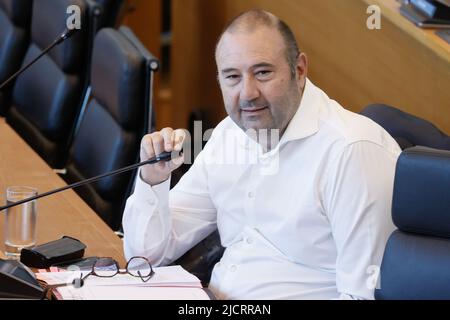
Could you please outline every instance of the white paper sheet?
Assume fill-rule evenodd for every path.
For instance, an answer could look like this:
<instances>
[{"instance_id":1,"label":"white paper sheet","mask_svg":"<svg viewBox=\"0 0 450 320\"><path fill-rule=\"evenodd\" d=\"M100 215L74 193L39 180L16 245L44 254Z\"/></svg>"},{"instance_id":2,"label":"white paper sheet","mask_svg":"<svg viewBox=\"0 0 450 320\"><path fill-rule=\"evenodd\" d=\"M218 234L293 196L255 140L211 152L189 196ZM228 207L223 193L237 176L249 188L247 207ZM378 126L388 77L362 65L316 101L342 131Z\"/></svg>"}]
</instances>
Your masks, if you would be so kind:
<instances>
[{"instance_id":1,"label":"white paper sheet","mask_svg":"<svg viewBox=\"0 0 450 320\"><path fill-rule=\"evenodd\" d=\"M71 286L58 288L58 292L63 300L209 300L208 296L204 290L200 288L157 287L111 286L84 286L81 288L77 289Z\"/></svg>"},{"instance_id":2,"label":"white paper sheet","mask_svg":"<svg viewBox=\"0 0 450 320\"><path fill-rule=\"evenodd\" d=\"M134 277L128 274L119 274L110 278L102 278L90 275L86 279L82 288L76 288L71 285L66 286L55 289L55 294L58 298L66 300L209 300L207 293L203 290L199 279L185 270L180 266L169 266L165 267L154 268L155 274L148 282L143 282L140 278ZM78 278L86 273L63 271L65 272L54 272L36 273L38 279L45 282L50 285L66 283L72 283L73 279Z\"/></svg>"}]
</instances>

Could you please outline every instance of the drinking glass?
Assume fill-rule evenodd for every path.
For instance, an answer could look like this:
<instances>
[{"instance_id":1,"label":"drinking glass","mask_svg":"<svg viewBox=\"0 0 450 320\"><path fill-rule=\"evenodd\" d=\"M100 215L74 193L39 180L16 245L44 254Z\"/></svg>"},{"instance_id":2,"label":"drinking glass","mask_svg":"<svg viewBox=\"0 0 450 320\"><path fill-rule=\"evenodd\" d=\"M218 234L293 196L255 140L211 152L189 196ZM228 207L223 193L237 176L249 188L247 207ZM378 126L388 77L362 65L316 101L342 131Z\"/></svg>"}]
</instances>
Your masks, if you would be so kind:
<instances>
[{"instance_id":1,"label":"drinking glass","mask_svg":"<svg viewBox=\"0 0 450 320\"><path fill-rule=\"evenodd\" d=\"M37 214L36 201L32 201L10 208L6 210L5 225L5 253L7 257L19 259L22 248L33 247L36 243L36 216ZM7 205L22 200L32 197L37 195L37 189L25 186L13 186L7 188L6 197Z\"/></svg>"}]
</instances>

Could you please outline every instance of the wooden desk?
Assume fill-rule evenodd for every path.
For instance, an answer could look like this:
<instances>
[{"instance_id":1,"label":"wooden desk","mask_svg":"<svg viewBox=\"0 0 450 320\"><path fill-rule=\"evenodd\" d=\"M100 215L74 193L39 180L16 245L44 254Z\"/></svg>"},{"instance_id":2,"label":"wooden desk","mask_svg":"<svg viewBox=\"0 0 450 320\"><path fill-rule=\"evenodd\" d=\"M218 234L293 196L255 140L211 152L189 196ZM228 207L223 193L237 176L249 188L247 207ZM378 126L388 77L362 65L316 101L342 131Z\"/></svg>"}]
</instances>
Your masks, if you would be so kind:
<instances>
[{"instance_id":1,"label":"wooden desk","mask_svg":"<svg viewBox=\"0 0 450 320\"><path fill-rule=\"evenodd\" d=\"M124 261L122 241L97 215L73 190L68 190L61 193L37 200L37 240L38 244L58 239L64 235L71 236L80 240L87 245L85 256L109 256L115 258L121 266L125 266ZM0 118L0 203L5 204L5 191L7 186L18 185L26 185L38 188L40 193L66 185L64 181L54 173L51 168L4 122L4 118ZM0 213L0 249L3 256L4 246L4 215Z\"/></svg>"},{"instance_id":2,"label":"wooden desk","mask_svg":"<svg viewBox=\"0 0 450 320\"><path fill-rule=\"evenodd\" d=\"M399 4L394 0L220 0L209 1L197 0L173 0L172 12L173 16L172 72L171 83L173 93L171 126L187 127L189 111L195 108L203 110L212 126L217 124L225 115L221 94L216 81L216 68L214 58L215 43L222 29L231 18L247 9L260 8L272 12L288 23L296 35L300 47L309 57L309 78L331 97L350 110L358 112L370 103L386 103L428 120L450 135L450 45L434 34L434 30L423 30L415 26L398 12ZM380 5L381 17L381 30L369 30L366 25L368 15L366 11L370 4Z\"/></svg>"}]
</instances>

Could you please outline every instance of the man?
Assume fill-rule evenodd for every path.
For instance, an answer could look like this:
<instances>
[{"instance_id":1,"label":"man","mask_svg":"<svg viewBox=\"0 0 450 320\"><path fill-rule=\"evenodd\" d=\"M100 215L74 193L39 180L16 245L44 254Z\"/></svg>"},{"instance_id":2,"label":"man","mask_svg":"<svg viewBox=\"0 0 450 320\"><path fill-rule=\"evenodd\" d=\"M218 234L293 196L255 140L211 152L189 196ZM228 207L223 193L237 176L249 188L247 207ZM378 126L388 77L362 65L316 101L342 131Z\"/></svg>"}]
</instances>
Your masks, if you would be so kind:
<instances>
[{"instance_id":1,"label":"man","mask_svg":"<svg viewBox=\"0 0 450 320\"><path fill-rule=\"evenodd\" d=\"M380 264L388 236L393 230L390 212L395 164L400 151L395 141L380 127L370 120L345 110L307 79L307 56L298 50L295 38L287 25L271 14L263 11L253 10L240 15L228 27L219 40L216 51L219 82L228 115L215 129L211 138L190 169L169 193L170 173L180 165L180 159L142 168L134 193L128 200L123 219L125 234L125 251L127 258L137 255L146 256L156 265L164 265L173 261L218 228L225 251L221 261L215 265L209 287L219 299L373 299L373 276ZM166 129L146 136L142 140L141 161L165 151L181 150L185 131ZM254 155L257 161L222 161L229 155ZM267 139L266 129L279 134L280 142Z\"/></svg>"}]
</instances>

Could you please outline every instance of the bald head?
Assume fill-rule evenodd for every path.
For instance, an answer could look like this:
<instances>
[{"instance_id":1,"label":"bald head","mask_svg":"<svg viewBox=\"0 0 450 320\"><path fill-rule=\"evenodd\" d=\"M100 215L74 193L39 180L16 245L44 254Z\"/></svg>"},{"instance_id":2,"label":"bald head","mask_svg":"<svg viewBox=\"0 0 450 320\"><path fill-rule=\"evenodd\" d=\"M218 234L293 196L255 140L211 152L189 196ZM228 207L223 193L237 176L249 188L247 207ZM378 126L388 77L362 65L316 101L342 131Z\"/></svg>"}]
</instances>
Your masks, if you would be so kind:
<instances>
[{"instance_id":1,"label":"bald head","mask_svg":"<svg viewBox=\"0 0 450 320\"><path fill-rule=\"evenodd\" d=\"M271 13L261 10L251 10L243 13L233 19L226 27L219 38L216 47L216 56L217 54L217 50L225 33L233 34L238 33L252 33L259 28L264 27L276 29L282 37L285 45L286 58L291 70L292 77L295 77L296 71L297 59L300 53L294 34L287 24Z\"/></svg>"},{"instance_id":2,"label":"bald head","mask_svg":"<svg viewBox=\"0 0 450 320\"><path fill-rule=\"evenodd\" d=\"M243 13L233 19L228 25L225 30L225 32L235 33L236 32L247 32L251 33L258 27L264 26L272 28L276 28L279 20L277 17L270 13L262 10L251 10Z\"/></svg>"}]
</instances>

